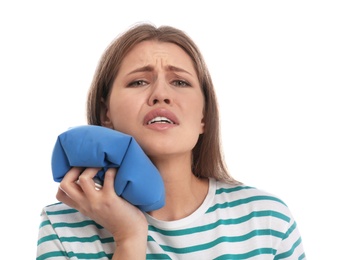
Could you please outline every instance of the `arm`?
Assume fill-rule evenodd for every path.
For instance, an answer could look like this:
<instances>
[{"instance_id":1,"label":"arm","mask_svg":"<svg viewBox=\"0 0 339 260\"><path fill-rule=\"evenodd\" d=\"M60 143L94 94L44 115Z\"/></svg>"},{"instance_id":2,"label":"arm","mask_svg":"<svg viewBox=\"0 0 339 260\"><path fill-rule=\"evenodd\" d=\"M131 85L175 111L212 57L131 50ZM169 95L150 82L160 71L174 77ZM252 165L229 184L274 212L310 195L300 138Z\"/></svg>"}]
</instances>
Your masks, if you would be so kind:
<instances>
[{"instance_id":1,"label":"arm","mask_svg":"<svg viewBox=\"0 0 339 260\"><path fill-rule=\"evenodd\" d=\"M65 176L60 184L60 188L56 196L58 200L79 211L84 215L87 216L102 226L112 234L116 243L116 249L112 259L145 259L147 239L148 225L144 214L137 208L122 198L116 195L114 188L114 180L117 169L109 169L105 174L104 184L101 190L96 190L93 178L99 170L91 167L83 171L79 168L72 168Z\"/></svg>"},{"instance_id":2,"label":"arm","mask_svg":"<svg viewBox=\"0 0 339 260\"><path fill-rule=\"evenodd\" d=\"M147 236L148 235L144 236L140 235L142 236L137 236L134 238L126 239L125 241L121 241L117 243L116 250L113 256L112 260L123 259L137 259L135 260L140 259L144 260L146 255L146 248Z\"/></svg>"}]
</instances>

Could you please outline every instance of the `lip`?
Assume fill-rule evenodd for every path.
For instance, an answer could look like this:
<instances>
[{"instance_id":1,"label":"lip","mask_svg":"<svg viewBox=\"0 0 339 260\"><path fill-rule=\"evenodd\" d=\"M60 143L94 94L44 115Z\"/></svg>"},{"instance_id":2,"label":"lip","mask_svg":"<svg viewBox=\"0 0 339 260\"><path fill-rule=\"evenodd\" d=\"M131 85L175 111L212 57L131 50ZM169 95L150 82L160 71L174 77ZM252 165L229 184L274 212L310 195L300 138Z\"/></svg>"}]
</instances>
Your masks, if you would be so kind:
<instances>
[{"instance_id":1,"label":"lip","mask_svg":"<svg viewBox=\"0 0 339 260\"><path fill-rule=\"evenodd\" d=\"M172 112L164 108L159 108L152 110L146 114L145 118L144 116L144 122L143 120L144 125L150 126L154 124L148 125L148 123L149 121L156 117L165 117L172 121L174 123L172 124L161 124L164 125L173 125L171 126L179 125L179 121L175 114Z\"/></svg>"}]
</instances>

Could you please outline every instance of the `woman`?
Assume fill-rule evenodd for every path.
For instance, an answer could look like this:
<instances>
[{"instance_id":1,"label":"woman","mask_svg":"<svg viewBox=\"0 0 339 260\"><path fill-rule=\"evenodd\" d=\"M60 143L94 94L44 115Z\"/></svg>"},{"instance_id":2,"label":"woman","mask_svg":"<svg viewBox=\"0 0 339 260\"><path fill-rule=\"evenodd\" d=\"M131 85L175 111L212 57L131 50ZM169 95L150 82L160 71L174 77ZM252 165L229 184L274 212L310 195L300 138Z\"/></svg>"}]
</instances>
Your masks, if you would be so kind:
<instances>
[{"instance_id":1,"label":"woman","mask_svg":"<svg viewBox=\"0 0 339 260\"><path fill-rule=\"evenodd\" d=\"M218 111L213 85L208 70L196 45L183 31L167 26L157 28L149 24L140 24L123 33L107 48L100 61L89 92L87 108L88 123L114 129L133 136L160 172L165 185L166 197L165 207L151 212L142 212L116 194L113 187L116 170L111 168L106 171L103 189L96 190L93 178L100 169L92 168L82 169L75 167L68 172L60 184L56 197L61 203L48 206L42 211L42 221L39 233L37 259L188 259L305 259L300 236L292 216L286 205L276 197L254 188L243 185L230 176L224 164L220 149Z\"/></svg>"}]
</instances>

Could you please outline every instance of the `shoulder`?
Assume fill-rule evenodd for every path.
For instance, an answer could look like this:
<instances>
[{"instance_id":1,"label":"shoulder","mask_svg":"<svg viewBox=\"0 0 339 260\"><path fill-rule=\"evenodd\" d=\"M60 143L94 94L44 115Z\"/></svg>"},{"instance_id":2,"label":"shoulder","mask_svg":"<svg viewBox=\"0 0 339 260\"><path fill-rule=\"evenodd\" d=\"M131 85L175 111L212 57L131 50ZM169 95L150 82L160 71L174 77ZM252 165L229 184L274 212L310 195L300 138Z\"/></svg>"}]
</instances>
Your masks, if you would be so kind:
<instances>
[{"instance_id":1,"label":"shoulder","mask_svg":"<svg viewBox=\"0 0 339 260\"><path fill-rule=\"evenodd\" d=\"M227 193L233 195L242 197L245 196L266 196L273 197L278 200L279 200L283 203L277 196L270 192L266 191L262 189L259 189L255 187L244 184L235 185L229 184L225 182L212 179L215 183L217 193Z\"/></svg>"},{"instance_id":2,"label":"shoulder","mask_svg":"<svg viewBox=\"0 0 339 260\"><path fill-rule=\"evenodd\" d=\"M276 195L261 189L255 187L244 185L231 185L219 181L215 181L215 189L214 202L209 209L207 213L219 219L223 219L223 223L227 224L231 227L236 227L236 232L240 232L241 234L254 235L257 239L251 241L261 247L272 247L276 251L276 255L282 256L291 255L293 259L297 259L299 255L303 256L303 248L301 244L301 239L296 222L293 217L291 212L285 202Z\"/></svg>"},{"instance_id":3,"label":"shoulder","mask_svg":"<svg viewBox=\"0 0 339 260\"><path fill-rule=\"evenodd\" d=\"M42 214L44 214L48 216L65 216L78 213L78 211L70 207L63 203L59 202L57 203L52 204L45 206L42 210Z\"/></svg>"},{"instance_id":4,"label":"shoulder","mask_svg":"<svg viewBox=\"0 0 339 260\"><path fill-rule=\"evenodd\" d=\"M292 217L291 213L288 207L284 201L276 195L267 191L250 186L244 185L231 185L224 182L219 181L215 181L215 201L214 208L222 207L232 209L233 211L245 213L260 214L266 214L273 215L282 219L286 221L286 222L290 222Z\"/></svg>"},{"instance_id":5,"label":"shoulder","mask_svg":"<svg viewBox=\"0 0 339 260\"><path fill-rule=\"evenodd\" d=\"M286 206L285 202L276 195L267 191L251 186L245 185L244 184L240 185L233 185L220 181L215 181L216 192L216 196L220 195L220 197L225 196L229 199L234 200L245 203L247 202L264 201L271 201Z\"/></svg>"},{"instance_id":6,"label":"shoulder","mask_svg":"<svg viewBox=\"0 0 339 260\"><path fill-rule=\"evenodd\" d=\"M42 209L41 216L41 221L39 229L39 236L37 254L39 257L36 259L46 259L45 256L59 256L63 259L66 258L60 256L70 256L71 259L81 256L81 259L97 259L102 257L111 259L114 247L112 244L114 240L111 234L105 229L92 220L82 214L78 211L62 203L58 203L46 206Z\"/></svg>"},{"instance_id":7,"label":"shoulder","mask_svg":"<svg viewBox=\"0 0 339 260\"><path fill-rule=\"evenodd\" d=\"M77 210L70 207L63 203L56 203L43 207L41 214L41 222L40 227L46 227L51 226L55 231L59 237L67 237L71 233L75 236L82 237L85 235L89 237L98 235L101 237L109 237L112 235L100 225L86 216L81 213Z\"/></svg>"},{"instance_id":8,"label":"shoulder","mask_svg":"<svg viewBox=\"0 0 339 260\"><path fill-rule=\"evenodd\" d=\"M79 226L77 227L84 226L96 226L97 228L101 228L101 227L89 218L80 213L79 211L66 205L66 204L59 202L60 203L51 204L44 207L41 214L44 219L49 221L54 227L74 227Z\"/></svg>"}]
</instances>

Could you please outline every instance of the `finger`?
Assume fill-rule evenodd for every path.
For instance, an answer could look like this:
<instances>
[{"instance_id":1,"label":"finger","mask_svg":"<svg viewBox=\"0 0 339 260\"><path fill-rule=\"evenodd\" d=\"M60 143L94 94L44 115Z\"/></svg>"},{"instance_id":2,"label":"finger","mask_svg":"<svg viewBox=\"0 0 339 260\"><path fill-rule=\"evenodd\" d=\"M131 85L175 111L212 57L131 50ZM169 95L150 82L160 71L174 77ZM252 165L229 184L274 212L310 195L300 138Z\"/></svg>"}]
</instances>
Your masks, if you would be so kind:
<instances>
[{"instance_id":1,"label":"finger","mask_svg":"<svg viewBox=\"0 0 339 260\"><path fill-rule=\"evenodd\" d=\"M77 167L73 167L66 173L62 180L60 184L60 188L67 194L70 196L72 196L73 191L81 192L81 188L76 184L77 179L78 181L79 176L83 170L82 168Z\"/></svg>"},{"instance_id":2,"label":"finger","mask_svg":"<svg viewBox=\"0 0 339 260\"><path fill-rule=\"evenodd\" d=\"M110 191L115 194L116 194L114 190L114 181L117 171L117 169L115 168L109 168L105 173L104 181L103 186L103 190L106 192L110 192Z\"/></svg>"},{"instance_id":3,"label":"finger","mask_svg":"<svg viewBox=\"0 0 339 260\"><path fill-rule=\"evenodd\" d=\"M95 188L95 183L93 179L96 175L100 169L101 168L88 168L83 171L83 173L79 176L78 181L78 183L81 187L85 194L92 194L93 192L97 192L97 190Z\"/></svg>"},{"instance_id":4,"label":"finger","mask_svg":"<svg viewBox=\"0 0 339 260\"><path fill-rule=\"evenodd\" d=\"M62 181L67 182L74 182L78 179L79 175L83 172L84 168L78 167L73 167L64 175L66 176L64 176Z\"/></svg>"},{"instance_id":5,"label":"finger","mask_svg":"<svg viewBox=\"0 0 339 260\"><path fill-rule=\"evenodd\" d=\"M60 188L62 187L59 187L59 188L56 195L56 199L61 202L62 202L67 205L73 208L76 208L77 206L77 204Z\"/></svg>"}]
</instances>

